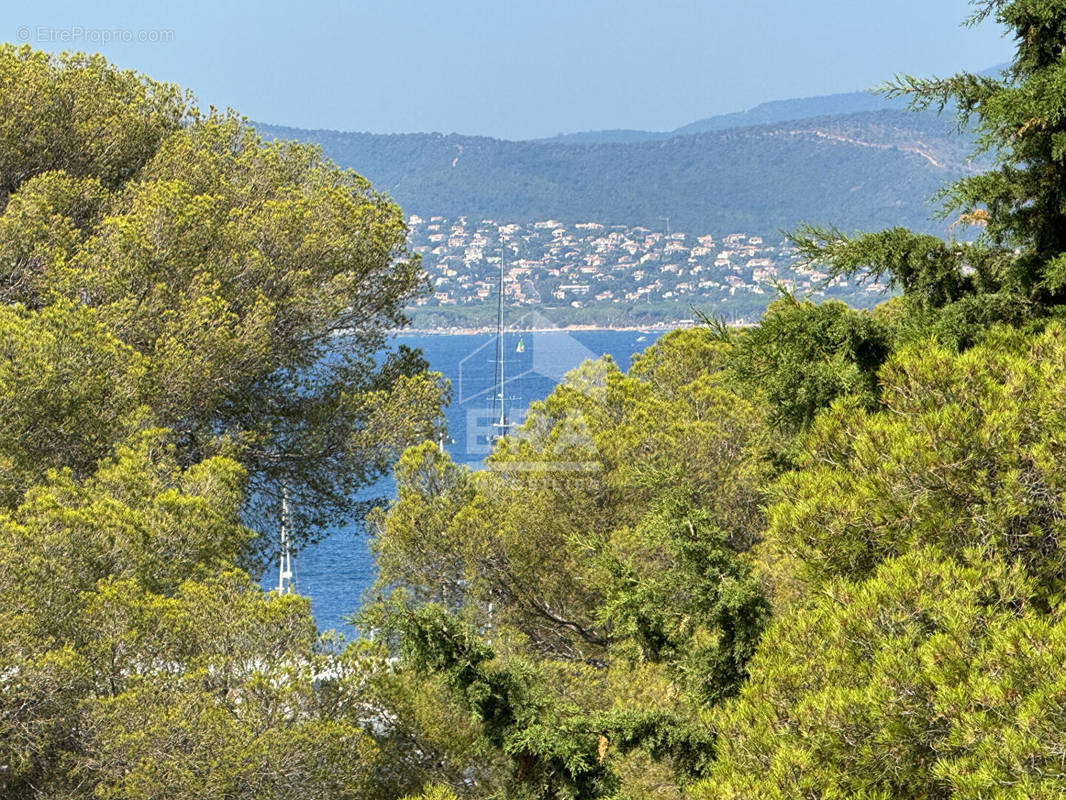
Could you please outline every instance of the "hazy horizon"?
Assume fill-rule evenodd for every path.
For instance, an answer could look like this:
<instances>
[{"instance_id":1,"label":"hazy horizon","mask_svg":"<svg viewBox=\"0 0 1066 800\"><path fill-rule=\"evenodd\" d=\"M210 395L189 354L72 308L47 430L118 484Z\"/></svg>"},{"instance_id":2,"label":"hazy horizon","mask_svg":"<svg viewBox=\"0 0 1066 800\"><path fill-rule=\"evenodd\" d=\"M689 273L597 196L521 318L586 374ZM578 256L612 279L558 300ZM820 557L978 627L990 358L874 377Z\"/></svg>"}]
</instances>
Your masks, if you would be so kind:
<instances>
[{"instance_id":1,"label":"hazy horizon","mask_svg":"<svg viewBox=\"0 0 1066 800\"><path fill-rule=\"evenodd\" d=\"M534 6L459 0L446 7L417 0L374 0L340 8L315 0L296 10L273 0L250 9L223 4L165 2L151 6L125 0L92 10L68 0L47 1L9 16L5 40L51 50L100 51L114 63L193 90L202 105L230 106L254 120L281 126L378 133L452 132L522 140L590 130L627 129L667 131L710 116L745 110L766 102L863 90L902 71L922 75L984 69L1009 60L1013 47L991 22L967 30L959 25L972 9L962 0L933 4L902 0L891 7L838 0L755 1L744 5L701 0L669 0L653 9L632 0L597 0L576 6L552 0Z\"/></svg>"}]
</instances>

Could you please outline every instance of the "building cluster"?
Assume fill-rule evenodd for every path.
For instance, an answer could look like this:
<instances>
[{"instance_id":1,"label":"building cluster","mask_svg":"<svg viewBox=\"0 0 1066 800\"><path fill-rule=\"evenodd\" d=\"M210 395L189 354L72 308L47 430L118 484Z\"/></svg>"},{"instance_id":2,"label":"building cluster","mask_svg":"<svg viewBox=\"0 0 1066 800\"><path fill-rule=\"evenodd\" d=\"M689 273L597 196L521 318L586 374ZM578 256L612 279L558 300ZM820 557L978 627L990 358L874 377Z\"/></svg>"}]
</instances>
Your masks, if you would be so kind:
<instances>
[{"instance_id":1,"label":"building cluster","mask_svg":"<svg viewBox=\"0 0 1066 800\"><path fill-rule=\"evenodd\" d=\"M412 216L409 220L411 250L421 253L432 287L431 292L416 303L428 306L467 306L496 300L501 261L504 269L504 295L507 305L589 306L619 304L679 304L682 309L697 305L713 310L716 303L728 305L742 299L768 301L780 287L802 296L835 296L857 305L871 305L884 297L885 285L831 277L797 261L795 250L785 241L769 242L758 236L735 232L720 236L660 231L638 226L609 225L593 222L570 224L549 220L520 224L481 219Z\"/></svg>"}]
</instances>

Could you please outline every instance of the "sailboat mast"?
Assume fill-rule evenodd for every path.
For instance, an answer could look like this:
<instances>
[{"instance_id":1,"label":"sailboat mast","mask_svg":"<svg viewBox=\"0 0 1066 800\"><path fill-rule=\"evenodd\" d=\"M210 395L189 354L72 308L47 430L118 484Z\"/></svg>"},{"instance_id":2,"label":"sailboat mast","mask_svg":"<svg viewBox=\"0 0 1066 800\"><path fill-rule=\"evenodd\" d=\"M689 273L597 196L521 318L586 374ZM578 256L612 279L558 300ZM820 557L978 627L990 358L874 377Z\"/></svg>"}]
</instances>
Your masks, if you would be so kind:
<instances>
[{"instance_id":1,"label":"sailboat mast","mask_svg":"<svg viewBox=\"0 0 1066 800\"><path fill-rule=\"evenodd\" d=\"M280 524L280 544L278 585L277 590L279 594L285 594L292 591L292 580L293 576L291 554L289 509L287 488L283 488Z\"/></svg>"},{"instance_id":2,"label":"sailboat mast","mask_svg":"<svg viewBox=\"0 0 1066 800\"><path fill-rule=\"evenodd\" d=\"M503 343L503 304L504 282L504 260L501 252L499 283L498 312L498 348L500 355L499 365L500 373L500 383L499 387L500 397L500 417L501 435L505 434L506 416L505 389L505 351Z\"/></svg>"},{"instance_id":3,"label":"sailboat mast","mask_svg":"<svg viewBox=\"0 0 1066 800\"><path fill-rule=\"evenodd\" d=\"M505 396L505 376L503 334L503 303L504 281L504 264L503 251L501 250L498 291L496 358L496 371L497 390L494 397L493 415L494 419L494 427L498 428L495 439L506 435L508 426L507 420ZM496 402L499 402L499 417L496 416Z\"/></svg>"}]
</instances>

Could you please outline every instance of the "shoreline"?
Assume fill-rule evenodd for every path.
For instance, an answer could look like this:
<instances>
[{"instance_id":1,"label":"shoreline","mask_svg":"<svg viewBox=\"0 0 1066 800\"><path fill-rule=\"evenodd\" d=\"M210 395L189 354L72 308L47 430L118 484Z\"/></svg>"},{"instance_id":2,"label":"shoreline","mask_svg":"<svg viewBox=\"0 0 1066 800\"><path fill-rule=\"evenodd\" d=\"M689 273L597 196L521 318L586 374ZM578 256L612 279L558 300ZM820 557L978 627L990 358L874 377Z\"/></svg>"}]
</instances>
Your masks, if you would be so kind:
<instances>
[{"instance_id":1,"label":"shoreline","mask_svg":"<svg viewBox=\"0 0 1066 800\"><path fill-rule=\"evenodd\" d=\"M513 328L504 328L504 333L518 334L523 333L541 333L598 332L640 332L644 333L665 332L681 328L695 327L696 323L688 321L672 323L658 323L642 326L605 326L590 324L579 324L551 327ZM478 327L416 328L393 329L386 332L389 337L408 335L424 336L429 335L480 335L497 333L495 327L483 326Z\"/></svg>"}]
</instances>

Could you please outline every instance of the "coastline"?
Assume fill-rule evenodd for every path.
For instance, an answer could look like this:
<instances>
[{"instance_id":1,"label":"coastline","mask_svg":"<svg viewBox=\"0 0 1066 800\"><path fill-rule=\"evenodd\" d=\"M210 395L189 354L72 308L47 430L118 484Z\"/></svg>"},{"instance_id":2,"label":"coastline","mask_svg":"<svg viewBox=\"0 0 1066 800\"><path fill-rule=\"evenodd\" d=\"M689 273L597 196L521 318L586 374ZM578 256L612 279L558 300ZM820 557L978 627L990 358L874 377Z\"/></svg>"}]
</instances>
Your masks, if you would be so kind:
<instances>
[{"instance_id":1,"label":"coastline","mask_svg":"<svg viewBox=\"0 0 1066 800\"><path fill-rule=\"evenodd\" d=\"M576 324L552 327L504 328L504 333L599 332L667 332L675 329L693 327L697 324L691 321L678 321L673 323L657 323L641 326L604 326L592 324ZM386 334L391 337L407 335L425 336L430 335L473 335L496 334L496 328L489 326L474 327L416 328L404 328L388 330Z\"/></svg>"}]
</instances>

